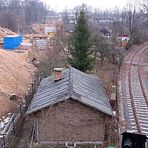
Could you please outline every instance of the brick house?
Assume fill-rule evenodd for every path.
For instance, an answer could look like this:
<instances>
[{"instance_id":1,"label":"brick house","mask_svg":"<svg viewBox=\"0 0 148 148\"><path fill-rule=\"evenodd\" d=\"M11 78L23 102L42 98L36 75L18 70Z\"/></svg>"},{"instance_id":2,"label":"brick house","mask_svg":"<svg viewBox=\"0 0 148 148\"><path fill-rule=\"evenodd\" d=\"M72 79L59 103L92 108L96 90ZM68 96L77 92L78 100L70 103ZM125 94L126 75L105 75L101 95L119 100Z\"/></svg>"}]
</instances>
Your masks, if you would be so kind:
<instances>
[{"instance_id":1,"label":"brick house","mask_svg":"<svg viewBox=\"0 0 148 148\"><path fill-rule=\"evenodd\" d=\"M112 30L107 27L105 27L101 29L100 32L103 37L110 38L112 34Z\"/></svg>"},{"instance_id":2,"label":"brick house","mask_svg":"<svg viewBox=\"0 0 148 148\"><path fill-rule=\"evenodd\" d=\"M101 148L103 144L105 135L105 124L106 120L112 116L112 110L110 105L106 94L97 77L86 74L80 71L73 68L67 68L63 73L62 79L55 81L53 76L43 79L28 109L27 114L31 118L35 121L35 133L34 137L38 144L43 145L49 148L57 146L57 148L66 148L71 144L76 147L78 147L81 145L86 146L84 147L90 146L98 148Z\"/></svg>"}]
</instances>

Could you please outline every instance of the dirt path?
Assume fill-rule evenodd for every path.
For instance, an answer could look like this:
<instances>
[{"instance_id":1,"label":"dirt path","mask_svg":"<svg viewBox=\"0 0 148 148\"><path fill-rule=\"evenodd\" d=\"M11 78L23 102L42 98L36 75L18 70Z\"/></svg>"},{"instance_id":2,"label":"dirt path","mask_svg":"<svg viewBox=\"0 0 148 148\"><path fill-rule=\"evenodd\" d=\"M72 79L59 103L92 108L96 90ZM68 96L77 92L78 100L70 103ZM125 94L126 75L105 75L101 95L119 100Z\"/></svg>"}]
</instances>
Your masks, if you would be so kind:
<instances>
[{"instance_id":1,"label":"dirt path","mask_svg":"<svg viewBox=\"0 0 148 148\"><path fill-rule=\"evenodd\" d=\"M31 135L33 124L33 122L29 119L30 120L26 119L24 123L23 127L21 131L21 134L16 137L16 142L14 146L16 148L29 148L30 143L31 139Z\"/></svg>"}]
</instances>

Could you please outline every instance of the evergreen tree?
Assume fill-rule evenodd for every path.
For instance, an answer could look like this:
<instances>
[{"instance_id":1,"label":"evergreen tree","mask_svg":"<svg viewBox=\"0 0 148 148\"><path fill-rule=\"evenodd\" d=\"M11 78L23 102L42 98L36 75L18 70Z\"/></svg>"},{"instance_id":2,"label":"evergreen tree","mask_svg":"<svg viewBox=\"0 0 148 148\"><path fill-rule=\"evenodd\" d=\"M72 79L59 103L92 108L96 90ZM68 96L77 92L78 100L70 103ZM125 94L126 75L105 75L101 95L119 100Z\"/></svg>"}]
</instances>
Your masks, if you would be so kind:
<instances>
[{"instance_id":1,"label":"evergreen tree","mask_svg":"<svg viewBox=\"0 0 148 148\"><path fill-rule=\"evenodd\" d=\"M91 46L90 37L90 33L88 27L88 22L87 17L84 10L81 10L78 15L76 22L74 34L71 41L69 50L71 55L69 58L69 62L71 65L71 66L84 72L91 69L92 67L93 61L93 57L92 59L91 53L92 53L90 48Z\"/></svg>"}]
</instances>

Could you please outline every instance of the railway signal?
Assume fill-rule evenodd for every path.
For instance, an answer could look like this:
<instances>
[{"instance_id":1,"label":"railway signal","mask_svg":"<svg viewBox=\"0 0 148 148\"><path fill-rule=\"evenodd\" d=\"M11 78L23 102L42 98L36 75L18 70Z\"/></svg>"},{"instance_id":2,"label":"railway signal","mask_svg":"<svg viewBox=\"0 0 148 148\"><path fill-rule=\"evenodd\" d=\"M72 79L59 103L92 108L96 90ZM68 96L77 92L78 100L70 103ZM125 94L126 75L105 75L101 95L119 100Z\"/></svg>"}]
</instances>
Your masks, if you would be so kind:
<instances>
[{"instance_id":1,"label":"railway signal","mask_svg":"<svg viewBox=\"0 0 148 148\"><path fill-rule=\"evenodd\" d=\"M132 133L126 132L125 132L121 135L123 135L122 140L122 148L147 148L145 145L147 137L144 135Z\"/></svg>"}]
</instances>

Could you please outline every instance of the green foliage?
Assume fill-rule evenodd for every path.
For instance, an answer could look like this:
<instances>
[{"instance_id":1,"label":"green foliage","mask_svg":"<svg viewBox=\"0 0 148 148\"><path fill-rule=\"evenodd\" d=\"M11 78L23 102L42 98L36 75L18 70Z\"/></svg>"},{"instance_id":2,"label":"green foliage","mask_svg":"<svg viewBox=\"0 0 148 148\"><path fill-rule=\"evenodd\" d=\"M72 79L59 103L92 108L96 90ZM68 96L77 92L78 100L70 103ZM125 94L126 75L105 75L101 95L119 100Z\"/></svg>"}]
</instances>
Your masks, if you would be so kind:
<instances>
[{"instance_id":1,"label":"green foliage","mask_svg":"<svg viewBox=\"0 0 148 148\"><path fill-rule=\"evenodd\" d=\"M40 144L38 148L47 148L42 144Z\"/></svg>"},{"instance_id":2,"label":"green foliage","mask_svg":"<svg viewBox=\"0 0 148 148\"><path fill-rule=\"evenodd\" d=\"M84 11L85 10L81 10L78 15L76 22L74 34L70 43L70 48L69 48L71 56L69 58L69 62L71 65L71 66L84 72L91 69L93 64L93 59L91 55L92 53L90 47L91 49L90 33L88 28L87 17Z\"/></svg>"}]
</instances>

